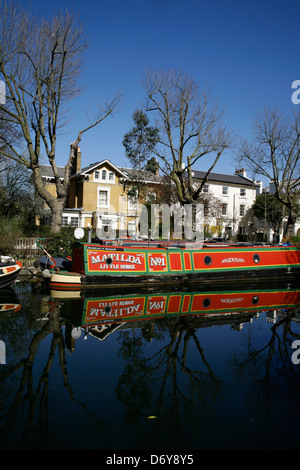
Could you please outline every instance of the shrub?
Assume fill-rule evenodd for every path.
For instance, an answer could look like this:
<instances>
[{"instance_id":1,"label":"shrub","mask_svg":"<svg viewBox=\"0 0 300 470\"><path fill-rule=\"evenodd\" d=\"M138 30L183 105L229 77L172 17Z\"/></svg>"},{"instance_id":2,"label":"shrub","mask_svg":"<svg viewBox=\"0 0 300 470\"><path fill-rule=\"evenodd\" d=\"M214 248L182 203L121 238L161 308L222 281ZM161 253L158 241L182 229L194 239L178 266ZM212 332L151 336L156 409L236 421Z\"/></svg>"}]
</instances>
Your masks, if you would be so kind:
<instances>
[{"instance_id":1,"label":"shrub","mask_svg":"<svg viewBox=\"0 0 300 470\"><path fill-rule=\"evenodd\" d=\"M17 239L21 236L22 232L20 221L18 217L12 218L11 219L4 217L0 217L0 225L1 229L0 234L0 254L5 255L14 255Z\"/></svg>"},{"instance_id":2,"label":"shrub","mask_svg":"<svg viewBox=\"0 0 300 470\"><path fill-rule=\"evenodd\" d=\"M62 227L60 234L52 234L45 240L40 240L40 245L43 246L52 257L64 257L72 255L72 246L76 240L74 236L74 227ZM88 234L85 234L84 240L86 240Z\"/></svg>"}]
</instances>

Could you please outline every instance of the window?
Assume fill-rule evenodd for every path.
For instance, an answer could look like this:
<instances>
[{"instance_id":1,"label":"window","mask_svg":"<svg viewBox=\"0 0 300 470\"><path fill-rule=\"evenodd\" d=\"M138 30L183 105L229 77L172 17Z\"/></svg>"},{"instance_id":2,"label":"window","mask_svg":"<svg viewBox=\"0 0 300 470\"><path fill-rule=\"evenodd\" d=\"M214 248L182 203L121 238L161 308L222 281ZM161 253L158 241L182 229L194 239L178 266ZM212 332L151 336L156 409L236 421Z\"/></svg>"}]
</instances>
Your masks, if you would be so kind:
<instances>
[{"instance_id":1,"label":"window","mask_svg":"<svg viewBox=\"0 0 300 470\"><path fill-rule=\"evenodd\" d=\"M114 182L115 180L115 176L114 172L110 171L109 172L105 169L101 169L103 170L96 170L94 173L94 181L105 181Z\"/></svg>"},{"instance_id":2,"label":"window","mask_svg":"<svg viewBox=\"0 0 300 470\"><path fill-rule=\"evenodd\" d=\"M203 192L206 193L210 192L209 191L209 185L207 184L205 184L203 188Z\"/></svg>"},{"instance_id":3,"label":"window","mask_svg":"<svg viewBox=\"0 0 300 470\"><path fill-rule=\"evenodd\" d=\"M149 203L155 203L157 198L156 197L156 193L153 191L147 191L146 196L146 202Z\"/></svg>"},{"instance_id":4,"label":"window","mask_svg":"<svg viewBox=\"0 0 300 470\"><path fill-rule=\"evenodd\" d=\"M229 194L228 193L228 187L227 186L223 186L222 190L222 194L225 195Z\"/></svg>"},{"instance_id":5,"label":"window","mask_svg":"<svg viewBox=\"0 0 300 470\"><path fill-rule=\"evenodd\" d=\"M240 190L240 196L246 196L246 189L242 188Z\"/></svg>"},{"instance_id":6,"label":"window","mask_svg":"<svg viewBox=\"0 0 300 470\"><path fill-rule=\"evenodd\" d=\"M62 219L62 226L68 226L68 217L67 216L63 216Z\"/></svg>"},{"instance_id":7,"label":"window","mask_svg":"<svg viewBox=\"0 0 300 470\"><path fill-rule=\"evenodd\" d=\"M79 221L78 217L71 217L70 220L70 225L74 227L78 227L79 225Z\"/></svg>"},{"instance_id":8,"label":"window","mask_svg":"<svg viewBox=\"0 0 300 470\"><path fill-rule=\"evenodd\" d=\"M77 216L63 216L62 219L62 226L67 226L78 227L79 225L79 217Z\"/></svg>"},{"instance_id":9,"label":"window","mask_svg":"<svg viewBox=\"0 0 300 470\"><path fill-rule=\"evenodd\" d=\"M227 205L226 203L222 203L221 206L222 215L227 215Z\"/></svg>"},{"instance_id":10,"label":"window","mask_svg":"<svg viewBox=\"0 0 300 470\"><path fill-rule=\"evenodd\" d=\"M240 217L244 217L245 215L245 205L240 205Z\"/></svg>"},{"instance_id":11,"label":"window","mask_svg":"<svg viewBox=\"0 0 300 470\"><path fill-rule=\"evenodd\" d=\"M108 207L108 191L106 190L99 190L98 193L98 207Z\"/></svg>"}]
</instances>

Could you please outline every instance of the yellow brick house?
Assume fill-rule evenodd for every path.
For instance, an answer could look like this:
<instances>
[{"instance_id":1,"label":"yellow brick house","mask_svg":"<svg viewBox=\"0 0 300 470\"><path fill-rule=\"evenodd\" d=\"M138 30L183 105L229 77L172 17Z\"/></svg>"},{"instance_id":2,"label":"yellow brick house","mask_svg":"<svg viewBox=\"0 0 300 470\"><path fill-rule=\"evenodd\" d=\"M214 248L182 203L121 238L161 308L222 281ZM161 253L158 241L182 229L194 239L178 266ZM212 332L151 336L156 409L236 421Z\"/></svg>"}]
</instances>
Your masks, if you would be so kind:
<instances>
[{"instance_id":1,"label":"yellow brick house","mask_svg":"<svg viewBox=\"0 0 300 470\"><path fill-rule=\"evenodd\" d=\"M62 226L91 227L95 230L102 231L119 230L123 235L128 229L131 235L136 234L137 228L139 211L138 200L128 196L128 189L137 184L137 173L134 169L117 167L111 161L106 159L81 168L81 152L78 148L72 172L68 200L63 215ZM163 184L163 178L157 173L143 172L143 184L147 186L146 199L152 196L155 201L158 190ZM45 184L48 190L55 194L55 188L52 170L50 165L41 165L42 175ZM64 167L60 167L59 172L63 179ZM46 224L51 221L46 216Z\"/></svg>"}]
</instances>

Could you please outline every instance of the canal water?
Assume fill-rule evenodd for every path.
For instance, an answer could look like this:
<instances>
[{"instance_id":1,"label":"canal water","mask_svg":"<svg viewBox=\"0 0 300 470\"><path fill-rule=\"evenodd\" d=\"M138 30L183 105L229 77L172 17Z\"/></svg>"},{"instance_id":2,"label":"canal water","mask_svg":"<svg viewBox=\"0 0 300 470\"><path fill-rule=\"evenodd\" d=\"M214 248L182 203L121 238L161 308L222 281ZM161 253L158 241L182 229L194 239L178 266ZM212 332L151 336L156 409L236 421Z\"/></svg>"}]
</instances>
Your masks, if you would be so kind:
<instances>
[{"instance_id":1,"label":"canal water","mask_svg":"<svg viewBox=\"0 0 300 470\"><path fill-rule=\"evenodd\" d=\"M125 451L154 450L172 453L181 451L260 449L299 449L300 421L300 282L295 279L288 282L282 280L265 283L205 284L201 285L152 288L150 292L134 289L130 291L111 290L82 293L50 291L46 285L36 280L21 280L9 289L0 292L0 449L5 450L19 449L46 450L84 450Z\"/></svg>"}]
</instances>

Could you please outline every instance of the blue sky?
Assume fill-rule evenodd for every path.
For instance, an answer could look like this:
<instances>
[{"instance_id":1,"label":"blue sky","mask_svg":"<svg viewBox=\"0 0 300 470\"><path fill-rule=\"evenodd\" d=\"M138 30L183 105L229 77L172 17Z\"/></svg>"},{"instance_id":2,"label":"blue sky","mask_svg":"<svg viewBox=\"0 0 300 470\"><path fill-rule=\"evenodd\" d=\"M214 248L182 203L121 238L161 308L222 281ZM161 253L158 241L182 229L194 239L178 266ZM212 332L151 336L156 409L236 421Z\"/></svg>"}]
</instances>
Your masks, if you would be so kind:
<instances>
[{"instance_id":1,"label":"blue sky","mask_svg":"<svg viewBox=\"0 0 300 470\"><path fill-rule=\"evenodd\" d=\"M297 107L291 102L292 82L300 79L300 4L299 0L251 0L94 0L52 0L52 2L28 1L22 0L23 7L31 6L31 10L46 17L57 11L73 8L79 14L91 42L86 55L85 71L79 79L84 88L83 94L70 103L70 121L59 139L57 150L57 163L62 166L66 163L70 142L75 140L79 129L85 128L88 122L86 112L96 110L96 104L104 102L120 90L123 94L123 104L117 115L85 134L80 145L82 152L82 166L107 158L117 165L129 165L124 153L122 142L124 135L133 126L132 115L135 109L140 108L145 98L141 80L147 68L171 68L180 69L190 74L199 85L200 89L209 86L212 94L226 114L226 122L237 136L250 136L252 115L265 105L277 105L289 114ZM217 172L233 173L236 165L229 151L215 168ZM203 160L195 169L205 170L207 162Z\"/></svg>"}]
</instances>

